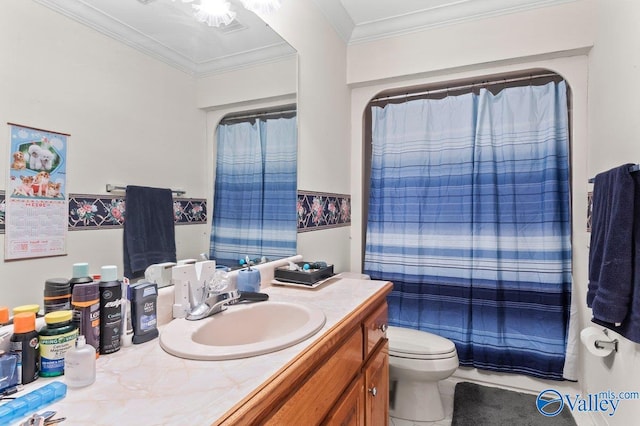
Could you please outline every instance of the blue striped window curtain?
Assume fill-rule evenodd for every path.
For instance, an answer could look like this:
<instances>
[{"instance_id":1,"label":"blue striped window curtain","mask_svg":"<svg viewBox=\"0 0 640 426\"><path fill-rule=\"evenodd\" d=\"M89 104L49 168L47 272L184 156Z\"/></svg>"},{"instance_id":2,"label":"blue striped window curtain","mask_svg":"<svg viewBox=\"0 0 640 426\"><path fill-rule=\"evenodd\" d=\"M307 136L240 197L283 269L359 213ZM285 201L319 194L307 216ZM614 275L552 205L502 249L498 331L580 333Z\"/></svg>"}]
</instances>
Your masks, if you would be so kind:
<instances>
[{"instance_id":1,"label":"blue striped window curtain","mask_svg":"<svg viewBox=\"0 0 640 426\"><path fill-rule=\"evenodd\" d=\"M575 379L564 374L571 299L571 241L568 120L566 85L562 82L543 85L505 88L495 95L488 90L440 99L422 99L372 108L372 169L364 269L373 279L391 280L395 286L388 299L390 324L432 332L455 342L461 366L527 375L554 380Z\"/></svg>"},{"instance_id":2,"label":"blue striped window curtain","mask_svg":"<svg viewBox=\"0 0 640 426\"><path fill-rule=\"evenodd\" d=\"M296 205L297 199L297 140L296 117L260 120L219 125L217 129L217 154L212 229L210 240L210 258L227 265L237 265L238 259L262 257L273 259L296 255L297 229Z\"/></svg>"}]
</instances>

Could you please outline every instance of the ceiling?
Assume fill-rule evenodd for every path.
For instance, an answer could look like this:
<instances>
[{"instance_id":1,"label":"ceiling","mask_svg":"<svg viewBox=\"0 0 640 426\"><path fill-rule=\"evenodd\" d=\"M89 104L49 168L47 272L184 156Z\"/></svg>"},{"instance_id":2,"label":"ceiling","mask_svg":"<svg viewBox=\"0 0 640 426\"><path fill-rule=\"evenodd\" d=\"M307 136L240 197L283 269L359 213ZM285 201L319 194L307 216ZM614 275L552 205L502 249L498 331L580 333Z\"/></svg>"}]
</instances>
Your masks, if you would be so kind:
<instances>
[{"instance_id":1,"label":"ceiling","mask_svg":"<svg viewBox=\"0 0 640 426\"><path fill-rule=\"evenodd\" d=\"M295 54L295 50L257 16L243 8L238 0L229 0L237 14L236 21L225 27L217 28L195 21L190 4L171 0L33 0L39 3L188 73L198 76L227 71L268 61L282 59ZM313 0L346 43L358 43L422 29L562 3L576 0ZM285 2L300 0L281 0Z\"/></svg>"}]
</instances>

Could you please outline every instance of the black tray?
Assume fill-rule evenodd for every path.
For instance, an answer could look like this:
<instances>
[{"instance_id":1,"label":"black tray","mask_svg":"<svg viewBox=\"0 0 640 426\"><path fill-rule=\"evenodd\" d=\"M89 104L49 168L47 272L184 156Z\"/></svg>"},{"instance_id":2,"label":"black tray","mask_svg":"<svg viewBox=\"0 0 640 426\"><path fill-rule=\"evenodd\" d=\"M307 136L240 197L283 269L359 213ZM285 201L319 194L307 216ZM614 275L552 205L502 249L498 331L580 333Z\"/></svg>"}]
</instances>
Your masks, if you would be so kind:
<instances>
[{"instance_id":1,"label":"black tray","mask_svg":"<svg viewBox=\"0 0 640 426\"><path fill-rule=\"evenodd\" d=\"M304 271L295 271L289 270L289 266L284 266L276 268L274 272L274 278L279 281L295 283L308 285L312 285L319 281L326 279L334 275L333 269L333 265L327 265L326 267L315 269L311 269ZM295 262L301 268L307 263L312 263L310 262Z\"/></svg>"}]
</instances>

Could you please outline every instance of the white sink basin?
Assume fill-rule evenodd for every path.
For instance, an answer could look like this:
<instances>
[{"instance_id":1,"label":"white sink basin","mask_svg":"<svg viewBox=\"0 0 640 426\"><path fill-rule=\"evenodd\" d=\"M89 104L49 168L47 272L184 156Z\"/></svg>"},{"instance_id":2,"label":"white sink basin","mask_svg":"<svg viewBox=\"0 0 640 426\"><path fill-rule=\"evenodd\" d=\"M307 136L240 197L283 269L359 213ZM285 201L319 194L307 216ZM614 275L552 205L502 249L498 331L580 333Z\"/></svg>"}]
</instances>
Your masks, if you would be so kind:
<instances>
[{"instance_id":1,"label":"white sink basin","mask_svg":"<svg viewBox=\"0 0 640 426\"><path fill-rule=\"evenodd\" d=\"M195 321L188 321L184 319L175 319L165 326L160 332L160 345L167 352L178 357L199 360L223 360L250 357L276 351L291 346L304 340L315 334L324 326L326 319L324 313L318 308L292 303L267 301L248 304L231 305L227 310L204 319Z\"/></svg>"}]
</instances>

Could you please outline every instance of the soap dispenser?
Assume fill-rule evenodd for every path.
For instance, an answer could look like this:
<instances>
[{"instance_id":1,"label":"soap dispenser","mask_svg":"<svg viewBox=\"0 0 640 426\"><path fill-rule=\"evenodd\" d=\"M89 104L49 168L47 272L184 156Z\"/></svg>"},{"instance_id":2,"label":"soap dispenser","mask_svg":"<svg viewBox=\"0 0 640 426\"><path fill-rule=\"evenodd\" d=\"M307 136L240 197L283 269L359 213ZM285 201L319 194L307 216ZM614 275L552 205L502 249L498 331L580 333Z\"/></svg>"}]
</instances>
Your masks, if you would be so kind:
<instances>
[{"instance_id":1,"label":"soap dispenser","mask_svg":"<svg viewBox=\"0 0 640 426\"><path fill-rule=\"evenodd\" d=\"M77 339L75 347L68 350L65 355L64 367L65 369L64 373L67 386L73 388L77 388L90 385L95 382L96 374L96 355L95 348L86 344L86 340L84 335L79 335Z\"/></svg>"}]
</instances>

